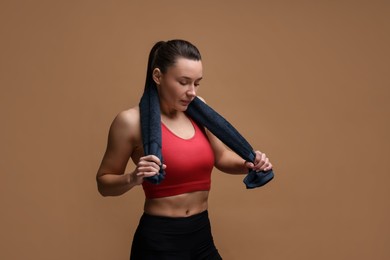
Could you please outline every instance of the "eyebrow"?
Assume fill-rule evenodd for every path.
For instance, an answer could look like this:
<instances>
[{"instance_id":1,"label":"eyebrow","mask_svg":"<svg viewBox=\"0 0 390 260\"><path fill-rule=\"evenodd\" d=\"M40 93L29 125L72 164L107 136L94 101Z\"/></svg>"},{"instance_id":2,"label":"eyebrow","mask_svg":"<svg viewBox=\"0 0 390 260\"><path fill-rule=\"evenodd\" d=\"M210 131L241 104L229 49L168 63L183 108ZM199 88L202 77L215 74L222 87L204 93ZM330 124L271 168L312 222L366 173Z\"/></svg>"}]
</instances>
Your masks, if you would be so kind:
<instances>
[{"instance_id":1,"label":"eyebrow","mask_svg":"<svg viewBox=\"0 0 390 260\"><path fill-rule=\"evenodd\" d=\"M181 76L183 77L179 77L187 80L192 80L192 78L185 76ZM203 77L201 77L199 78L194 80L199 80L203 79Z\"/></svg>"}]
</instances>

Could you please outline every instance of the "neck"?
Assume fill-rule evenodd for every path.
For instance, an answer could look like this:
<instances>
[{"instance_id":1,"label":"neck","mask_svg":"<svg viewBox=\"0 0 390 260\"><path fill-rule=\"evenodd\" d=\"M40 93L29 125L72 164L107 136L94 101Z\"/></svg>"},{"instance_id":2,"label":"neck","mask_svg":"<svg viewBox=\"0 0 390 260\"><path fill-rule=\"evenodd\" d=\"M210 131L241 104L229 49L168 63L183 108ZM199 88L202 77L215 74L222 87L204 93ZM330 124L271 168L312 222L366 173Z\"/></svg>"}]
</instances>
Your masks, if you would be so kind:
<instances>
[{"instance_id":1,"label":"neck","mask_svg":"<svg viewBox=\"0 0 390 260\"><path fill-rule=\"evenodd\" d=\"M173 119L178 118L182 115L184 114L184 113L173 108L163 103L160 103L160 106L161 116L166 118Z\"/></svg>"}]
</instances>

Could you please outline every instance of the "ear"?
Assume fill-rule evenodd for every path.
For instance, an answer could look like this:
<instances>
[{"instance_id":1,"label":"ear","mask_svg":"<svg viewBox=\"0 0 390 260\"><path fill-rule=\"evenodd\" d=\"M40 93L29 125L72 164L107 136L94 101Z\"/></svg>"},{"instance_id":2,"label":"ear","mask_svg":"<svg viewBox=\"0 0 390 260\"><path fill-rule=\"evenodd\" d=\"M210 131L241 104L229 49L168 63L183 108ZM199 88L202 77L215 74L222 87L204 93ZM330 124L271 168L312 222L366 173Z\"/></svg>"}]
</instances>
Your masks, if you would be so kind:
<instances>
[{"instance_id":1,"label":"ear","mask_svg":"<svg viewBox=\"0 0 390 260\"><path fill-rule=\"evenodd\" d=\"M152 75L153 79L157 85L160 85L162 74L159 68L155 68L153 71Z\"/></svg>"}]
</instances>

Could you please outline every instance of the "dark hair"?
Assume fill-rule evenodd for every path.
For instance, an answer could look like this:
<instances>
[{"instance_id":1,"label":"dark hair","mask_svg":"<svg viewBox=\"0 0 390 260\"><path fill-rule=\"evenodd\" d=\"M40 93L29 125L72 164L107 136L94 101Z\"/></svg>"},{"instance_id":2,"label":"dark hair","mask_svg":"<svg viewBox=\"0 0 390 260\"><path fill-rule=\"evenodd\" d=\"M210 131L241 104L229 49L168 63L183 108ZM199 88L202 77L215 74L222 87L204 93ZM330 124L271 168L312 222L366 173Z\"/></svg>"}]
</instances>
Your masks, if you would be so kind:
<instances>
[{"instance_id":1,"label":"dark hair","mask_svg":"<svg viewBox=\"0 0 390 260\"><path fill-rule=\"evenodd\" d=\"M201 56L199 50L191 43L185 40L176 39L174 40L164 41L160 41L155 44L151 50L149 56L148 60L146 80L145 87L146 88L152 84L155 84L152 77L152 73L155 68L159 68L162 73L165 73L170 66L174 65L177 59L181 57L197 61L201 60Z\"/></svg>"}]
</instances>

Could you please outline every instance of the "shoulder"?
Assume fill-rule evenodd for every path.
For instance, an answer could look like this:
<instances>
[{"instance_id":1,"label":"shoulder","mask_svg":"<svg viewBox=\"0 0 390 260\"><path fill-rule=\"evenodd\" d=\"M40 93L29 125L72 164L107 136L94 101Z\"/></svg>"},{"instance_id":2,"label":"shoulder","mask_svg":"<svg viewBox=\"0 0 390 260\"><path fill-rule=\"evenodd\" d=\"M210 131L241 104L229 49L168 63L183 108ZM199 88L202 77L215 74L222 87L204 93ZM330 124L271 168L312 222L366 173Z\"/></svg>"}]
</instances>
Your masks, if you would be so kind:
<instances>
[{"instance_id":1,"label":"shoulder","mask_svg":"<svg viewBox=\"0 0 390 260\"><path fill-rule=\"evenodd\" d=\"M135 107L119 112L115 118L113 122L113 124L116 124L122 126L132 126L136 125L139 121L140 113L139 114L139 109L138 107Z\"/></svg>"},{"instance_id":2,"label":"shoulder","mask_svg":"<svg viewBox=\"0 0 390 260\"><path fill-rule=\"evenodd\" d=\"M117 114L112 123L110 128L110 132L114 134L118 134L122 136L125 136L133 138L137 138L140 134L140 118L139 109L138 107L134 107L129 109L125 110L122 111Z\"/></svg>"}]
</instances>

